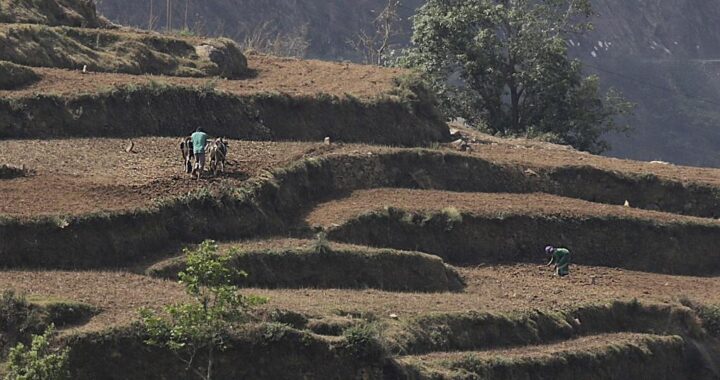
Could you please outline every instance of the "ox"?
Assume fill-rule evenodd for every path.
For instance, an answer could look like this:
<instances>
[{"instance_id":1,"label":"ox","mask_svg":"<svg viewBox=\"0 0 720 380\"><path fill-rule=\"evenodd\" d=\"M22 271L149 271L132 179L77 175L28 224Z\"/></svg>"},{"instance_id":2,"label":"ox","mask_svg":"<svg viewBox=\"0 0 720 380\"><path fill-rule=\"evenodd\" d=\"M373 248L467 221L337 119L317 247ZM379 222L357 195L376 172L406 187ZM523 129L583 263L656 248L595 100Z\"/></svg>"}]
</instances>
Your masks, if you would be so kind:
<instances>
[{"instance_id":1,"label":"ox","mask_svg":"<svg viewBox=\"0 0 720 380\"><path fill-rule=\"evenodd\" d=\"M192 141L190 137L186 137L180 140L180 148L184 164L185 170L188 174L192 173L192 161L194 157Z\"/></svg>"},{"instance_id":2,"label":"ox","mask_svg":"<svg viewBox=\"0 0 720 380\"><path fill-rule=\"evenodd\" d=\"M222 138L217 138L211 143L206 147L206 155L210 161L210 171L217 176L218 170L224 174L225 165L228 153L228 143Z\"/></svg>"}]
</instances>

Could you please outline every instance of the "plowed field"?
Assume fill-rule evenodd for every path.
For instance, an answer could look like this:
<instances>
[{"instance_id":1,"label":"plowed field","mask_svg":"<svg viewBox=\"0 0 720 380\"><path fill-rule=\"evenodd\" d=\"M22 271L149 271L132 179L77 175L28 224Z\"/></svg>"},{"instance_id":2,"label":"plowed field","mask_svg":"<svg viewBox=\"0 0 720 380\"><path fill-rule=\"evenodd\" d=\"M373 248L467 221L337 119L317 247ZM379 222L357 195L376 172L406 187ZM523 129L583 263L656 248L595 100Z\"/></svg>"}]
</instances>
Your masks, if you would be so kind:
<instances>
[{"instance_id":1,"label":"plowed field","mask_svg":"<svg viewBox=\"0 0 720 380\"><path fill-rule=\"evenodd\" d=\"M105 73L84 73L78 71L49 68L33 68L42 78L39 82L19 90L11 91L0 91L1 97L21 97L37 94L72 95L104 91L123 85L146 85L151 83L168 84L199 87L211 85L218 90L240 95L268 92L286 93L292 95L315 95L321 93L339 96L350 94L357 97L368 98L387 92L394 87L394 79L405 71L398 69L379 69L373 66L275 57L253 54L249 54L247 63L252 72L247 78L239 80L217 80L205 78L195 78Z\"/></svg>"},{"instance_id":2,"label":"plowed field","mask_svg":"<svg viewBox=\"0 0 720 380\"><path fill-rule=\"evenodd\" d=\"M493 312L506 312L518 310L573 308L583 303L635 299L676 303L682 298L709 303L720 303L720 278L702 278L653 274L598 267L573 266L571 276L567 278L558 278L552 275L552 270L542 265L523 264L517 265L463 268L458 269L468 285L463 293L397 293L374 290L346 290L326 289L282 290L244 289L244 293L270 297L269 303L263 307L269 309L288 309L317 316L330 315L340 312L370 312L383 319L394 313L402 318L434 312L462 312L470 310ZM1 271L0 276L0 289L15 289L19 292L40 297L56 298L90 303L103 309L102 313L92 319L82 330L95 330L110 326L127 324L137 318L137 309L143 306L158 307L184 299L183 289L177 283L124 272L96 271ZM595 283L591 284L591 276L595 276Z\"/></svg>"},{"instance_id":3,"label":"plowed field","mask_svg":"<svg viewBox=\"0 0 720 380\"><path fill-rule=\"evenodd\" d=\"M125 149L130 140L96 138L92 139L42 140L10 140L0 141L0 162L28 167L35 174L25 177L0 181L0 214L16 216L32 216L56 214L70 215L93 212L128 209L147 206L157 199L182 195L201 188L214 189L224 186L237 186L247 179L265 170L284 165L304 157L321 154L329 149L318 143L289 143L229 141L229 166L226 166L226 173L215 177L208 175L202 180L198 181L185 174L178 139L153 137L134 140L134 153L127 153ZM338 150L346 149L353 150L353 146L337 147Z\"/></svg>"},{"instance_id":4,"label":"plowed field","mask_svg":"<svg viewBox=\"0 0 720 380\"><path fill-rule=\"evenodd\" d=\"M343 222L370 211L381 210L385 207L393 207L409 211L438 211L451 208L460 212L483 216L535 215L588 217L593 216L628 218L674 222L682 221L707 224L716 224L720 223L712 219L692 217L669 213L649 211L616 205L603 204L539 193L527 194L481 193L469 193L423 190L393 189L356 190L347 197L320 204L307 215L306 220L308 224L326 226Z\"/></svg>"}]
</instances>

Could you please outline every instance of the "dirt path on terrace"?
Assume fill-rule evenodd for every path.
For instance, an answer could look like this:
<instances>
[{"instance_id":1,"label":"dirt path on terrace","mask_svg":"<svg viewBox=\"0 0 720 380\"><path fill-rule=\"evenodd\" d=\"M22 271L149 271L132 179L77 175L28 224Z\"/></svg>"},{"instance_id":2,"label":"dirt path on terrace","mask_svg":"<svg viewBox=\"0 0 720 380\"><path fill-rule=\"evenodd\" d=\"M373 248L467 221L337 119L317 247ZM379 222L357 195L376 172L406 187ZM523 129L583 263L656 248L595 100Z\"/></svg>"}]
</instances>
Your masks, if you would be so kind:
<instances>
[{"instance_id":1,"label":"dirt path on terrace","mask_svg":"<svg viewBox=\"0 0 720 380\"><path fill-rule=\"evenodd\" d=\"M637 299L658 302L675 302L684 297L703 303L720 303L720 278L702 278L653 274L598 267L574 266L570 277L561 279L553 276L550 269L541 265L524 264L506 266L459 268L460 274L466 279L467 287L465 293L397 293L374 290L321 290L317 289L285 290L245 289L244 293L270 297L270 302L263 307L268 309L283 308L318 316L357 311L371 312L383 319L395 312L402 318L432 312L462 312L472 310L494 312L504 312L519 310L573 308L582 303ZM100 307L105 310L81 330L93 330L115 325L125 324L137 318L137 309L142 306L157 307L183 299L184 293L176 283L123 272L17 271L1 271L0 276L0 289L13 289L29 295L86 302ZM590 276L596 276L596 284L590 284Z\"/></svg>"},{"instance_id":2,"label":"dirt path on terrace","mask_svg":"<svg viewBox=\"0 0 720 380\"><path fill-rule=\"evenodd\" d=\"M435 212L452 207L460 212L489 217L516 215L574 217L609 217L647 219L665 222L677 222L709 224L720 226L720 221L709 219L609 205L539 193L527 194L483 193L467 193L429 190L417 190L390 188L353 191L348 197L329 201L318 205L306 217L306 222L312 226L329 226L335 224L340 224L369 211L382 210L386 207L393 207L409 211L424 212Z\"/></svg>"},{"instance_id":3,"label":"dirt path on terrace","mask_svg":"<svg viewBox=\"0 0 720 380\"><path fill-rule=\"evenodd\" d=\"M562 166L589 166L604 170L643 175L652 174L664 179L686 183L699 183L720 186L720 169L693 167L622 159L600 156L574 150L570 147L519 138L499 138L454 125L453 128L460 129L462 133L478 142L470 144L473 150L464 154L479 157L492 161L510 163L533 169L549 169ZM451 144L446 144L442 146L446 151L459 152Z\"/></svg>"},{"instance_id":4,"label":"dirt path on terrace","mask_svg":"<svg viewBox=\"0 0 720 380\"><path fill-rule=\"evenodd\" d=\"M249 68L255 72L246 79L232 80L205 78L195 78L109 73L95 73L83 74L78 70L70 70L47 68L32 68L43 77L39 82L15 91L0 91L0 97L18 97L31 96L38 93L62 95L74 95L108 90L119 86L148 84L152 81L159 83L187 86L203 86L213 83L215 89L241 95L268 92L277 92L295 95L315 95L321 93L339 96L350 94L357 97L368 98L387 92L395 87L393 79L403 74L405 70L356 64L274 57L255 54L251 54L247 56Z\"/></svg>"},{"instance_id":5,"label":"dirt path on terrace","mask_svg":"<svg viewBox=\"0 0 720 380\"><path fill-rule=\"evenodd\" d=\"M318 143L291 143L257 142L230 140L229 166L226 167L226 173L217 178L208 177L204 180L196 181L184 173L177 138L135 138L135 153L126 153L125 148L129 140L107 138L52 140L10 140L0 141L0 163L11 164L19 166L23 165L36 172L28 177L0 180L0 214L22 217L57 214L71 214L128 209L150 205L156 199L182 195L201 188L216 189L225 186L235 186L265 170L284 165L304 157L323 154L327 149ZM337 146L338 150L354 148Z\"/></svg>"}]
</instances>

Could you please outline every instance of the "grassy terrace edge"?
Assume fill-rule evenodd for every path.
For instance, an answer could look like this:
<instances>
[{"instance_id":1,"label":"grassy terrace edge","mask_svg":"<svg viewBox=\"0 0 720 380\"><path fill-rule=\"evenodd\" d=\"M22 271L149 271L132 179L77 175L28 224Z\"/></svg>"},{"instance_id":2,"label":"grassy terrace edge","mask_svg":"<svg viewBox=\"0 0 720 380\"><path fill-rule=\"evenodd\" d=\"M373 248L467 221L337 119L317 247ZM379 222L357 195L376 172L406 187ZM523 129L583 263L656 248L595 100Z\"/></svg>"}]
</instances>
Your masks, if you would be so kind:
<instances>
[{"instance_id":1,"label":"grassy terrace edge","mask_svg":"<svg viewBox=\"0 0 720 380\"><path fill-rule=\"evenodd\" d=\"M641 378L664 379L668 380L698 378L688 370L685 343L680 336L633 335L628 337L620 334L602 337L609 340L603 344L596 343L588 347L558 349L542 354L507 357L480 357L471 352L452 354L447 358L437 359L422 357L404 357L397 360L394 369L395 379L416 380L442 379L447 380L482 379L509 380L533 378L549 378L560 380L588 379L593 380L605 379L622 380L632 380Z\"/></svg>"},{"instance_id":2,"label":"grassy terrace edge","mask_svg":"<svg viewBox=\"0 0 720 380\"><path fill-rule=\"evenodd\" d=\"M491 192L543 192L567 196L565 183L553 175L529 176L521 167L496 164L473 156L422 149L391 149L384 152L305 159L251 179L245 186L226 190L216 194L201 191L182 197L159 202L151 208L120 212L61 217L46 217L30 220L5 217L0 219L0 256L5 267L54 267L86 268L125 265L148 258L160 258L179 244L197 242L205 239L228 240L286 234L295 228L306 207L331 195L359 189L378 187L422 188L458 191ZM646 179L613 172L602 173L617 176L618 190L636 197L638 207L657 202L672 212L678 198L708 206L690 210L700 214L720 212L720 198L715 187L696 185L691 186L654 179L652 192L642 192L647 186L635 187L638 182ZM612 201L576 191L577 198L593 197L596 202Z\"/></svg>"},{"instance_id":3,"label":"grassy terrace edge","mask_svg":"<svg viewBox=\"0 0 720 380\"><path fill-rule=\"evenodd\" d=\"M704 339L706 334L695 311L689 307L634 301L614 301L602 303L590 303L562 310L532 310L507 313L492 313L475 311L448 313L431 313L414 317L400 322L384 334L385 344L389 351L397 355L415 355L451 351L472 351L549 344L585 336L619 332L667 335L679 335L694 339Z\"/></svg>"},{"instance_id":4,"label":"grassy terrace edge","mask_svg":"<svg viewBox=\"0 0 720 380\"><path fill-rule=\"evenodd\" d=\"M249 276L238 279L237 285L245 287L284 288L374 288L390 291L438 292L463 290L463 282L459 275L453 268L448 266L438 257L417 252L400 251L391 249L378 249L355 247L338 247L334 244L315 242L312 247L287 247L283 249L231 249L226 253L233 257L230 266L247 272ZM185 261L183 256L157 263L147 270L147 274L157 278L177 279L177 273L185 269Z\"/></svg>"},{"instance_id":5,"label":"grassy terrace edge","mask_svg":"<svg viewBox=\"0 0 720 380\"><path fill-rule=\"evenodd\" d=\"M241 95L215 90L212 80L199 87L190 87L154 82L144 85L126 85L93 93L68 96L41 94L17 98L0 98L0 138L112 137L165 136L183 136L201 125L214 135L253 140L283 140L320 141L329 136L335 141L371 143L385 145L418 146L449 140L449 130L435 110L434 101L425 88L409 79L399 78L395 89L370 99L360 99L347 95L343 97L323 94L297 96L280 93L262 93Z\"/></svg>"},{"instance_id":6,"label":"grassy terrace edge","mask_svg":"<svg viewBox=\"0 0 720 380\"><path fill-rule=\"evenodd\" d=\"M411 337L402 341L406 353L430 352L436 349L477 349L478 345L466 345L471 341L492 349L558 342L585 336L606 333L633 332L663 336L674 341L677 354L673 363L680 366L673 371L675 375L690 375L697 367L686 366L693 358L692 343L705 344L707 338L692 310L683 307L635 302L614 302L606 304L586 305L570 310L555 312L536 311L531 313L491 314L478 313L429 315L406 321L384 321L377 325L378 335L361 342L350 341L344 336L322 336L309 332L306 326L299 325L295 327L270 320L253 323L237 333L230 346L218 359L217 366L221 378L273 378L284 379L290 376L356 378L363 374L372 378L405 379L397 369L397 337ZM166 372L189 377L164 349L144 345L142 332L135 325L98 332L75 334L65 337L62 343L72 348L71 365L74 379L106 378L115 379L131 377L135 374L152 377ZM664 366L662 358L649 357L647 363L657 366ZM600 357L597 363L613 363ZM521 369L523 363L517 363L512 368ZM453 345L443 344L438 342L459 342ZM236 363L250 363L240 367ZM447 328L438 329L439 324Z\"/></svg>"}]
</instances>

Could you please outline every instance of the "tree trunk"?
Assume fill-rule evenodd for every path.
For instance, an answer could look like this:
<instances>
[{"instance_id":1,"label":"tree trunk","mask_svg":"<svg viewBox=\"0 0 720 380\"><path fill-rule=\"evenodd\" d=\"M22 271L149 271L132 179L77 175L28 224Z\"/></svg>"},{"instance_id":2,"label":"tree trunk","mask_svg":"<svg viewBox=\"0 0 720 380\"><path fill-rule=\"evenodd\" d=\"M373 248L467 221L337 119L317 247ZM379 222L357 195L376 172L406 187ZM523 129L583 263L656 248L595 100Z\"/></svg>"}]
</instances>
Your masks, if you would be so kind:
<instances>
[{"instance_id":1,"label":"tree trunk","mask_svg":"<svg viewBox=\"0 0 720 380\"><path fill-rule=\"evenodd\" d=\"M520 131L520 123L519 100L520 98L518 89L516 85L511 81L510 87L511 97L511 127L514 132Z\"/></svg>"},{"instance_id":2,"label":"tree trunk","mask_svg":"<svg viewBox=\"0 0 720 380\"><path fill-rule=\"evenodd\" d=\"M208 380L212 380L212 376L213 362L214 358L213 355L214 353L213 346L212 343L209 347L208 360L207 374L206 379Z\"/></svg>"}]
</instances>

